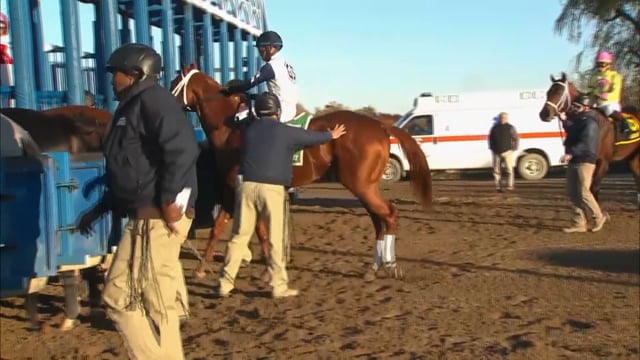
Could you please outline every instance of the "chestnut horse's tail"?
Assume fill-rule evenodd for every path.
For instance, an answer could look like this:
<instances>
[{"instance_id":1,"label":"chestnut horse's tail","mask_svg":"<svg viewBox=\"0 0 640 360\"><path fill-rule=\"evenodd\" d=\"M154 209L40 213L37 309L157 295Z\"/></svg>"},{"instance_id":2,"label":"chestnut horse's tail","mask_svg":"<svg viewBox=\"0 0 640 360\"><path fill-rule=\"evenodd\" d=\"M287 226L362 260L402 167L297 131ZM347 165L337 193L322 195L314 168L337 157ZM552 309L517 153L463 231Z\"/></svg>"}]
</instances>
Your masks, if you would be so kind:
<instances>
[{"instance_id":1,"label":"chestnut horse's tail","mask_svg":"<svg viewBox=\"0 0 640 360\"><path fill-rule=\"evenodd\" d=\"M397 139L410 165L409 174L411 185L418 195L420 202L426 210L432 209L432 181L431 172L425 154L415 140L405 131L394 126L388 126L387 129L390 135Z\"/></svg>"}]
</instances>

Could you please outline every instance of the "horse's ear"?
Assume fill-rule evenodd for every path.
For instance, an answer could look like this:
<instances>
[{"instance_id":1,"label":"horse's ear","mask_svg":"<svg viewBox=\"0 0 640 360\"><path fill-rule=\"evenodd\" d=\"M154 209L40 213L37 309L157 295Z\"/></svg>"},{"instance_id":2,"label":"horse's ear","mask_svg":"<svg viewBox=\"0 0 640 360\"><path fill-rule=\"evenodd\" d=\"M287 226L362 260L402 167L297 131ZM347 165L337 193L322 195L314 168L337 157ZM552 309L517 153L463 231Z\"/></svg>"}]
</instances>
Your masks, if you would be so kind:
<instances>
[{"instance_id":1,"label":"horse's ear","mask_svg":"<svg viewBox=\"0 0 640 360\"><path fill-rule=\"evenodd\" d=\"M562 79L561 79L564 83L567 79L567 77L565 72L562 72Z\"/></svg>"},{"instance_id":2,"label":"horse's ear","mask_svg":"<svg viewBox=\"0 0 640 360\"><path fill-rule=\"evenodd\" d=\"M553 75L554 74L550 74L550 79L552 83L555 83L557 81Z\"/></svg>"}]
</instances>

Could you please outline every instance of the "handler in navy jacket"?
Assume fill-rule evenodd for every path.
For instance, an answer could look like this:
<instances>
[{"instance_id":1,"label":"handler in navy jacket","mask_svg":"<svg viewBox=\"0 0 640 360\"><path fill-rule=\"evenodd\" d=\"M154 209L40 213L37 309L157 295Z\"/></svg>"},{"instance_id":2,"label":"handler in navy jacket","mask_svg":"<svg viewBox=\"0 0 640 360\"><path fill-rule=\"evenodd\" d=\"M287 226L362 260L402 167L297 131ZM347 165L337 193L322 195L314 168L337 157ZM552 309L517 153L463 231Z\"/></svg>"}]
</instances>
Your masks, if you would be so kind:
<instances>
[{"instance_id":1,"label":"handler in navy jacket","mask_svg":"<svg viewBox=\"0 0 640 360\"><path fill-rule=\"evenodd\" d=\"M184 359L180 330L179 317L188 314L188 303L184 276L179 258L180 248L186 237L194 215L193 207L197 196L196 165L199 150L193 129L178 103L168 90L158 85L158 75L161 70L161 57L152 48L141 44L126 44L115 50L107 60L107 70L113 73L112 85L114 93L119 102L103 146L106 161L108 190L101 204L82 218L79 227L83 233L90 231L91 223L107 210L128 215L129 219L106 278L103 296L108 315L116 324L132 359Z\"/></svg>"},{"instance_id":2,"label":"handler in navy jacket","mask_svg":"<svg viewBox=\"0 0 640 360\"><path fill-rule=\"evenodd\" d=\"M567 192L571 202L573 211L572 226L562 230L566 232L587 232L587 214L591 216L594 222L593 232L599 231L608 219L608 214L602 212L600 207L590 190L597 159L599 140L599 127L596 116L590 106L590 101L588 95L578 95L574 101L565 128L567 135L565 142L565 153L560 161L568 164L566 179Z\"/></svg>"},{"instance_id":3,"label":"handler in navy jacket","mask_svg":"<svg viewBox=\"0 0 640 360\"><path fill-rule=\"evenodd\" d=\"M270 245L269 270L271 277L272 294L274 298L297 296L298 290L288 288L288 279L285 265L283 228L284 224L285 186L290 185L292 178L292 159L295 152L305 147L324 143L342 136L345 132L345 127L341 124L328 131L311 131L289 126L279 122L281 107L277 96L269 91L259 95L255 101L255 111L259 117L246 130L241 158L239 182L237 189L233 231L233 237L228 243L225 262L221 271L219 293L220 297L228 297L234 286L234 281L242 261L252 259L248 244L253 234L258 216L266 219L268 224Z\"/></svg>"}]
</instances>

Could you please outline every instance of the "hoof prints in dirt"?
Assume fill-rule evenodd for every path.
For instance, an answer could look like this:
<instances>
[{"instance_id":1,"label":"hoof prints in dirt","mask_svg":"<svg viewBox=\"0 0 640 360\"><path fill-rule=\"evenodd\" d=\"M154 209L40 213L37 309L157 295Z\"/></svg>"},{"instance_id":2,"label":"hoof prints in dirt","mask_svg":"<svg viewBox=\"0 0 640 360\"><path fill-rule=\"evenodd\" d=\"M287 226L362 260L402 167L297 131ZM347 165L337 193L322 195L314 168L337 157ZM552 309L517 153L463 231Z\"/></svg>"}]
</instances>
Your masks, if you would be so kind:
<instances>
[{"instance_id":1,"label":"hoof prints in dirt","mask_svg":"<svg viewBox=\"0 0 640 360\"><path fill-rule=\"evenodd\" d=\"M258 280L265 266L259 260L259 244L252 242L255 261L239 271L238 292L228 299L212 297L218 273L196 281L190 276L198 261L187 257L182 260L187 276L192 316L182 327L186 359L520 359L637 359L639 354L638 313L640 298L637 235L640 231L636 213L626 209L636 199L611 197L616 190L603 184L603 205L613 216L601 232L576 235L561 233L570 216L562 180L553 186L548 180L518 184L515 195L495 196L490 179L485 182L434 182L435 212L423 213L412 201L408 184L393 184L384 196L396 200L400 215L396 251L399 264L409 270L412 278L402 283L382 276L367 284L361 279L373 259L374 232L366 212L351 202L327 200L315 207L311 198L293 207L294 229L291 246L296 263L288 269L291 286L301 290L299 297L271 300L268 286ZM85 321L64 335L53 328L46 337L26 331L21 299L0 302L2 340L0 356L13 358L16 353L28 357L34 349L48 349L46 358L63 358L85 353L92 359L121 359L127 354L116 331L95 328ZM43 320L63 312L61 285L47 287L42 310ZM304 193L319 198L348 195L342 189L314 190L312 186ZM223 239L216 250L223 255L226 244ZM222 258L218 256L211 269L219 269ZM207 234L197 244L202 252Z\"/></svg>"}]
</instances>

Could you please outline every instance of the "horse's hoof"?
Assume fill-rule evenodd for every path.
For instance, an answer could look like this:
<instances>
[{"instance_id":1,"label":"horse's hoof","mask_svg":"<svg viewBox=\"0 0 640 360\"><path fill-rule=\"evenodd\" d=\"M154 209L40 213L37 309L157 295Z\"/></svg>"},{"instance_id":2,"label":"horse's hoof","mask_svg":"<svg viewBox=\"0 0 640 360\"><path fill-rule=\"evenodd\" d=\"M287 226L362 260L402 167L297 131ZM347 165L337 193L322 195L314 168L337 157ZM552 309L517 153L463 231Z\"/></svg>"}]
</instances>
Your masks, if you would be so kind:
<instances>
[{"instance_id":1,"label":"horse's hoof","mask_svg":"<svg viewBox=\"0 0 640 360\"><path fill-rule=\"evenodd\" d=\"M369 268L366 272L363 277L363 280L366 282L370 282L374 281L377 277L377 272L375 269L371 268Z\"/></svg>"},{"instance_id":2,"label":"horse's hoof","mask_svg":"<svg viewBox=\"0 0 640 360\"><path fill-rule=\"evenodd\" d=\"M267 284L269 284L271 281L271 275L268 269L265 269L261 275L260 278L261 281Z\"/></svg>"},{"instance_id":3,"label":"horse's hoof","mask_svg":"<svg viewBox=\"0 0 640 360\"><path fill-rule=\"evenodd\" d=\"M400 267L396 264L391 264L393 265L385 266L385 270L388 276L393 278L397 280L401 280L404 279L404 272L401 267Z\"/></svg>"},{"instance_id":4,"label":"horse's hoof","mask_svg":"<svg viewBox=\"0 0 640 360\"><path fill-rule=\"evenodd\" d=\"M76 327L79 323L77 319L73 319L65 318L62 322L59 327L59 330L64 332L67 331L71 330Z\"/></svg>"},{"instance_id":5,"label":"horse's hoof","mask_svg":"<svg viewBox=\"0 0 640 360\"><path fill-rule=\"evenodd\" d=\"M194 270L194 277L198 279L202 279L205 278L206 274L206 272L200 266Z\"/></svg>"}]
</instances>

